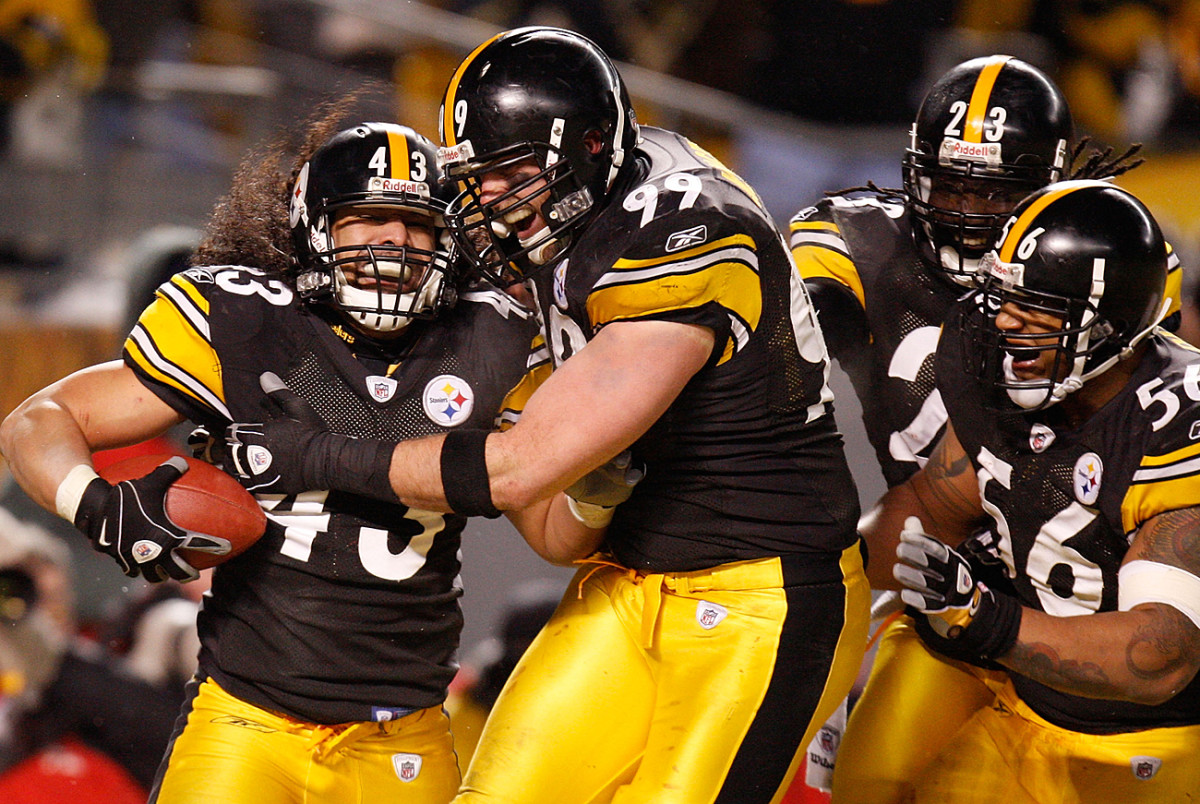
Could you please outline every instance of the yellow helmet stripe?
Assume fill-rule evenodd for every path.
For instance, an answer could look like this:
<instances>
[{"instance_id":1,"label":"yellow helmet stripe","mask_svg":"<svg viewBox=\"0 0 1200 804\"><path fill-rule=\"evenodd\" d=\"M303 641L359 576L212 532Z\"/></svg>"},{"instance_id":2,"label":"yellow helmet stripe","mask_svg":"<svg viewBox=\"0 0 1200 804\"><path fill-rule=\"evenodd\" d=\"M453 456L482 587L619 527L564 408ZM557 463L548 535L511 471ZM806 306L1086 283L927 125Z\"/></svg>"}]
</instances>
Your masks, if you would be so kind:
<instances>
[{"instance_id":1,"label":"yellow helmet stripe","mask_svg":"<svg viewBox=\"0 0 1200 804\"><path fill-rule=\"evenodd\" d=\"M1006 235L999 252L999 259L1004 262L1013 262L1015 250L1028 229L1040 213L1053 203L1064 196L1092 184L1085 182L1071 182L1047 193L1030 205L1012 225Z\"/></svg>"},{"instance_id":2,"label":"yellow helmet stripe","mask_svg":"<svg viewBox=\"0 0 1200 804\"><path fill-rule=\"evenodd\" d=\"M390 179L410 180L408 141L406 136L399 132L389 130L387 133L388 137Z\"/></svg>"},{"instance_id":3,"label":"yellow helmet stripe","mask_svg":"<svg viewBox=\"0 0 1200 804\"><path fill-rule=\"evenodd\" d=\"M457 89L462 76L468 67L472 64L479 53L494 41L501 36L503 32L501 32L483 42L462 61L456 69L450 80L445 94L442 112L443 116L442 134L445 146L449 147L458 143L454 126L454 108L456 104Z\"/></svg>"},{"instance_id":4,"label":"yellow helmet stripe","mask_svg":"<svg viewBox=\"0 0 1200 804\"><path fill-rule=\"evenodd\" d=\"M981 143L985 118L988 111L989 100L999 73L1008 60L1009 56L998 56L991 59L983 68L974 87L966 115L964 130L964 141L972 143Z\"/></svg>"}]
</instances>

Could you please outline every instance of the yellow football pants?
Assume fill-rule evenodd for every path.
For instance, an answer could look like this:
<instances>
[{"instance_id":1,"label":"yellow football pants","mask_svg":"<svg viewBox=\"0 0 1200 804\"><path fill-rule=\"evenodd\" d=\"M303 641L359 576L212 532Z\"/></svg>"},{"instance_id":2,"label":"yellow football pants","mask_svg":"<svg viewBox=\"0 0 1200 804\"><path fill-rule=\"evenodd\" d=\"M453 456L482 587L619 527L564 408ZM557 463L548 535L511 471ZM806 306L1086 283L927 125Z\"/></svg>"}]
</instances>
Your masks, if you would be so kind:
<instances>
[{"instance_id":1,"label":"yellow football pants","mask_svg":"<svg viewBox=\"0 0 1200 804\"><path fill-rule=\"evenodd\" d=\"M452 798L460 780L447 717L440 707L419 710L395 721L354 723L326 726L301 722L263 710L228 694L210 679L201 682L182 731L171 743L166 763L149 801L153 804L349 804L392 801L408 804L444 804Z\"/></svg>"},{"instance_id":2,"label":"yellow football pants","mask_svg":"<svg viewBox=\"0 0 1200 804\"><path fill-rule=\"evenodd\" d=\"M919 638L908 615L902 615L884 630L865 689L852 709L837 757L833 776L832 799L835 804L896 804L909 801L912 789L931 761L977 711L991 705L995 695L991 686L1006 679L1002 672L989 671L940 656L929 650Z\"/></svg>"},{"instance_id":3,"label":"yellow football pants","mask_svg":"<svg viewBox=\"0 0 1200 804\"><path fill-rule=\"evenodd\" d=\"M612 565L583 567L556 612L519 663L489 717L456 803L563 804L602 802L681 804L778 802L803 759L805 746L851 687L864 653L870 596L857 545L829 564L833 577L796 579L805 573L775 558L729 564L708 571L645 575Z\"/></svg>"},{"instance_id":4,"label":"yellow football pants","mask_svg":"<svg viewBox=\"0 0 1200 804\"><path fill-rule=\"evenodd\" d=\"M1054 726L1034 713L1007 682L999 690L994 704L979 711L958 733L953 747L941 753L915 788L915 804L1163 804L1179 804L1200 799L1200 726L1185 726L1106 735L1083 734Z\"/></svg>"}]
</instances>

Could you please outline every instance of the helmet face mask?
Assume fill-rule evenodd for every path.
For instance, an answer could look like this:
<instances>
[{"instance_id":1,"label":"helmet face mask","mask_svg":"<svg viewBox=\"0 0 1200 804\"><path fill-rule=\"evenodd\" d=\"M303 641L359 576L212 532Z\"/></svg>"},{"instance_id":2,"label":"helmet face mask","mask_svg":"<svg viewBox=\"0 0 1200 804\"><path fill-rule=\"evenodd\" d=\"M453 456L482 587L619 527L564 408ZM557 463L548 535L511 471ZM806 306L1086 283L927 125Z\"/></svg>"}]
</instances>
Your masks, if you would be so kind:
<instances>
[{"instance_id":1,"label":"helmet face mask","mask_svg":"<svg viewBox=\"0 0 1200 804\"><path fill-rule=\"evenodd\" d=\"M523 142L490 153L486 161L474 160L464 165L446 165L446 178L464 188L449 204L446 215L447 225L458 247L487 279L501 286L510 284L565 255L574 230L586 223L594 204L590 189L582 184L568 157L547 144ZM489 176L507 177L507 185L499 195L485 196L484 183ZM521 234L521 224L527 221L542 225L525 235Z\"/></svg>"},{"instance_id":2,"label":"helmet face mask","mask_svg":"<svg viewBox=\"0 0 1200 804\"><path fill-rule=\"evenodd\" d=\"M623 166L632 163L631 151L637 143L638 127L625 87L614 66L596 45L573 31L536 27L505 32L483 45L460 64L447 87L439 123L445 146L438 151L438 166L459 192L449 205L446 221L459 248L475 270L494 283L506 286L563 259L609 194Z\"/></svg>"},{"instance_id":3,"label":"helmet face mask","mask_svg":"<svg viewBox=\"0 0 1200 804\"><path fill-rule=\"evenodd\" d=\"M980 263L981 287L974 295L976 307L969 321L980 358L978 373L990 379L994 387L1022 411L1041 410L1060 401L1069 393L1081 387L1088 360L1103 346L1112 329L1099 318L1094 303L1049 294L1018 290L1007 286L993 274L995 253L990 251ZM996 324L997 313L1008 304L1042 319L1058 319L1058 326L1047 326L1032 332L1010 332L999 329ZM1027 361L1039 361L1042 377L1022 380L1014 366Z\"/></svg>"},{"instance_id":4,"label":"helmet face mask","mask_svg":"<svg viewBox=\"0 0 1200 804\"><path fill-rule=\"evenodd\" d=\"M1135 352L1135 347L1152 332L1165 313L1166 246L1159 228L1143 205L1127 192L1101 181L1071 181L1050 185L1022 202L1006 224L996 248L981 259L977 290L968 297L964 327L971 342L966 369L997 392L993 400L997 409L1021 412L1043 409L1057 403Z\"/></svg>"},{"instance_id":5,"label":"helmet face mask","mask_svg":"<svg viewBox=\"0 0 1200 804\"><path fill-rule=\"evenodd\" d=\"M1073 125L1063 96L1044 74L1024 62L1002 55L969 60L946 73L927 94L910 132L910 143L903 161L904 185L911 212L918 223L913 232L926 261L959 283L970 287L979 260L994 241L1008 215L1022 197L1063 177Z\"/></svg>"},{"instance_id":6,"label":"helmet face mask","mask_svg":"<svg viewBox=\"0 0 1200 804\"><path fill-rule=\"evenodd\" d=\"M367 335L389 337L403 330L411 320L432 318L455 301L452 244L444 229L445 190L438 185L434 164L437 152L431 142L411 129L391 124L367 123L339 133L313 155L299 172L293 188L290 218L298 265L296 284L299 296L308 302L330 304ZM392 216L418 227L428 226L434 234L429 248L420 248L411 232L405 242L334 242L334 232L342 215L361 215L382 225Z\"/></svg>"}]
</instances>

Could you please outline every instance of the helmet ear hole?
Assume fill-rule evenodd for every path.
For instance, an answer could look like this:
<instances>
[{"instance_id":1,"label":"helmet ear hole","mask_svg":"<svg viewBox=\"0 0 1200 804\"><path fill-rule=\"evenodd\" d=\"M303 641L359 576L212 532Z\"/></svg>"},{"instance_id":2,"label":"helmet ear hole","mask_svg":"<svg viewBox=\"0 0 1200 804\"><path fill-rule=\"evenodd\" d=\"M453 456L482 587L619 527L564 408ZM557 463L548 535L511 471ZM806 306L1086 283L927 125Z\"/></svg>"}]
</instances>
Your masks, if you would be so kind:
<instances>
[{"instance_id":1,"label":"helmet ear hole","mask_svg":"<svg viewBox=\"0 0 1200 804\"><path fill-rule=\"evenodd\" d=\"M583 140L584 147L590 154L595 155L599 154L604 148L604 133L596 129L592 129L585 133Z\"/></svg>"}]
</instances>

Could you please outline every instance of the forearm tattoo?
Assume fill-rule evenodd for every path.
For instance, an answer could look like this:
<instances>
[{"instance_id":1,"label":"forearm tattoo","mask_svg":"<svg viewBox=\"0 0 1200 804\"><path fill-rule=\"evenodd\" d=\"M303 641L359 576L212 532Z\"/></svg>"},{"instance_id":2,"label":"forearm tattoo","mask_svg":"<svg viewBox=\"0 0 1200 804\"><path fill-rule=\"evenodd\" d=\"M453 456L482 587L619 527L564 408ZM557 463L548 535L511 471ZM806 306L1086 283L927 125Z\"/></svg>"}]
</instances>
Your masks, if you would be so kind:
<instances>
[{"instance_id":1,"label":"forearm tattoo","mask_svg":"<svg viewBox=\"0 0 1200 804\"><path fill-rule=\"evenodd\" d=\"M1121 652L1121 645L1096 645L1101 653L1109 647L1111 659L1091 661L1064 657L1053 647L1044 643L1017 643L1003 660L1006 665L1025 676L1060 690L1088 696L1124 698L1128 695L1131 678L1152 684L1200 665L1200 630L1180 611L1166 604L1154 604L1155 610L1132 612L1142 620L1130 635ZM1200 574L1200 508L1190 508L1160 514L1141 525L1131 550L1129 558L1160 562ZM1088 645L1088 639L1080 633L1073 638L1075 645ZM1073 649L1069 652L1078 657L1080 652ZM1117 657L1123 655L1123 661L1118 664Z\"/></svg>"},{"instance_id":2,"label":"forearm tattoo","mask_svg":"<svg viewBox=\"0 0 1200 804\"><path fill-rule=\"evenodd\" d=\"M962 451L952 457L941 443L932 453L924 470L925 482L922 488L913 487L929 511L945 510L951 512L955 517L966 519L977 517L980 513L980 506L977 492L970 496L963 494L960 487L963 483L963 475L971 475L970 487L975 489L975 474L969 458Z\"/></svg>"},{"instance_id":3,"label":"forearm tattoo","mask_svg":"<svg viewBox=\"0 0 1200 804\"><path fill-rule=\"evenodd\" d=\"M1104 670L1098 664L1063 658L1051 647L1043 643L1025 644L1018 641L1004 658L1004 663L1021 674L1035 681L1060 690L1078 690L1082 695L1086 689L1094 694L1111 689L1113 685Z\"/></svg>"}]
</instances>

